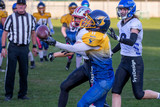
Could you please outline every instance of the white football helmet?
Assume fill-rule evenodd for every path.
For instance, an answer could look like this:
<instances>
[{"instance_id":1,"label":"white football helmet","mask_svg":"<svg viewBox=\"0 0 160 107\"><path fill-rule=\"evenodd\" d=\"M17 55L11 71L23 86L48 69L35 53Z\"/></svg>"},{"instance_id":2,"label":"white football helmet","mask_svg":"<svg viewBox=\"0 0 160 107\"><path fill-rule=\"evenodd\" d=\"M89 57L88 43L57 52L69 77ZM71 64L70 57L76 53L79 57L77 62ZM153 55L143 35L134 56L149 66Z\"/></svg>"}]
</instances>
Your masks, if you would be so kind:
<instances>
[{"instance_id":1,"label":"white football helmet","mask_svg":"<svg viewBox=\"0 0 160 107\"><path fill-rule=\"evenodd\" d=\"M79 27L79 26L81 19L85 18L89 12L90 13L92 10L90 8L82 6L81 6L77 8L76 8L73 13L72 16L73 16L71 24L71 26L75 27Z\"/></svg>"}]
</instances>

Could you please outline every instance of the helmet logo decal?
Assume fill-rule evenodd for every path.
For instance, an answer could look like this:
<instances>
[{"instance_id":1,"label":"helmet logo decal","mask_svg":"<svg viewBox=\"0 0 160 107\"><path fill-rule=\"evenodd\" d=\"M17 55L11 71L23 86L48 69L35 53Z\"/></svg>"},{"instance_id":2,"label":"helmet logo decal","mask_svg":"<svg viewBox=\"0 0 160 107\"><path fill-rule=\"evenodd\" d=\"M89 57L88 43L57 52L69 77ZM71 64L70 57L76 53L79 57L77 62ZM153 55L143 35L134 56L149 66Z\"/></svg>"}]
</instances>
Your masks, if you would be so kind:
<instances>
[{"instance_id":1,"label":"helmet logo decal","mask_svg":"<svg viewBox=\"0 0 160 107\"><path fill-rule=\"evenodd\" d=\"M135 3L132 1L128 1L128 5L129 4Z\"/></svg>"},{"instance_id":2,"label":"helmet logo decal","mask_svg":"<svg viewBox=\"0 0 160 107\"><path fill-rule=\"evenodd\" d=\"M96 19L97 23L99 26L103 26L105 24L104 19L107 17L102 16L98 16Z\"/></svg>"}]
</instances>

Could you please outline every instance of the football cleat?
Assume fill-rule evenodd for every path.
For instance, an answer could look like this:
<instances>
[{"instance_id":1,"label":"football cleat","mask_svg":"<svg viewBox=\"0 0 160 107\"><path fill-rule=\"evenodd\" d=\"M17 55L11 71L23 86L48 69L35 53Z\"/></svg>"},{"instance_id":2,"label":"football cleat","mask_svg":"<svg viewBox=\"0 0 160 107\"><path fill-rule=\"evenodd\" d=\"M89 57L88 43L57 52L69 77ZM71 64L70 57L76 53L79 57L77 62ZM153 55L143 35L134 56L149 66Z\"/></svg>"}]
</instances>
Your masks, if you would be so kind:
<instances>
[{"instance_id":1,"label":"football cleat","mask_svg":"<svg viewBox=\"0 0 160 107\"><path fill-rule=\"evenodd\" d=\"M43 57L45 61L49 61L48 60L47 56L45 56Z\"/></svg>"},{"instance_id":2,"label":"football cleat","mask_svg":"<svg viewBox=\"0 0 160 107\"><path fill-rule=\"evenodd\" d=\"M34 69L35 67L35 62L33 61L31 61L30 65L30 69Z\"/></svg>"},{"instance_id":3,"label":"football cleat","mask_svg":"<svg viewBox=\"0 0 160 107\"><path fill-rule=\"evenodd\" d=\"M68 61L66 67L67 72L68 71L70 67L71 61Z\"/></svg>"}]
</instances>

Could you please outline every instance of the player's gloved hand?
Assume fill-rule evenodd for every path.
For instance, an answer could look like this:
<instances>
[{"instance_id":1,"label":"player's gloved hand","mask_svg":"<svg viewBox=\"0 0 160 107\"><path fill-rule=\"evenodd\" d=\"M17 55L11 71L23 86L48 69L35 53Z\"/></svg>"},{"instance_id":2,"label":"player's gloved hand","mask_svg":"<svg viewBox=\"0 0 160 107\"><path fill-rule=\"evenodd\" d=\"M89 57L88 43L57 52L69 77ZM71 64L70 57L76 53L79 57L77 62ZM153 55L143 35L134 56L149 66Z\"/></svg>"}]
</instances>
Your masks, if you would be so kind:
<instances>
[{"instance_id":1,"label":"player's gloved hand","mask_svg":"<svg viewBox=\"0 0 160 107\"><path fill-rule=\"evenodd\" d=\"M52 62L55 58L53 54L53 52L52 52L48 54L48 59Z\"/></svg>"},{"instance_id":2,"label":"player's gloved hand","mask_svg":"<svg viewBox=\"0 0 160 107\"><path fill-rule=\"evenodd\" d=\"M53 33L55 33L53 29L50 29L50 34L53 35L55 34Z\"/></svg>"},{"instance_id":3,"label":"player's gloved hand","mask_svg":"<svg viewBox=\"0 0 160 107\"><path fill-rule=\"evenodd\" d=\"M65 36L66 43L69 43L70 45L71 41L70 38L66 37Z\"/></svg>"},{"instance_id":4,"label":"player's gloved hand","mask_svg":"<svg viewBox=\"0 0 160 107\"><path fill-rule=\"evenodd\" d=\"M42 40L45 42L49 45L55 46L56 42L56 40L51 37L47 37L49 38Z\"/></svg>"},{"instance_id":5,"label":"player's gloved hand","mask_svg":"<svg viewBox=\"0 0 160 107\"><path fill-rule=\"evenodd\" d=\"M107 34L115 40L120 41L120 37L116 35L114 29L110 27L109 29L110 33L108 31Z\"/></svg>"}]
</instances>

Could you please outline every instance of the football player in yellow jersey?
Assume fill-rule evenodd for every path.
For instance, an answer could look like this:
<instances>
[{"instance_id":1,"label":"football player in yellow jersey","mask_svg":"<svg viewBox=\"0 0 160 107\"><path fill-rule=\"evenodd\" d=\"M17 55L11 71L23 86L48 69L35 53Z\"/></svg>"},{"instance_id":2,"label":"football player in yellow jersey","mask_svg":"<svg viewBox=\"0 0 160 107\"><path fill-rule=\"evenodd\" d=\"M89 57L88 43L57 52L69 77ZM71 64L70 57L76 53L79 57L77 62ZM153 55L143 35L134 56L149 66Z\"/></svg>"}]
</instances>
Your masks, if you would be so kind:
<instances>
[{"instance_id":1,"label":"football player in yellow jersey","mask_svg":"<svg viewBox=\"0 0 160 107\"><path fill-rule=\"evenodd\" d=\"M5 4L3 0L0 0L0 54L1 54L2 49L1 40L2 35L3 31L3 26L7 17L8 17L8 14L6 10L5 12ZM3 61L3 57L0 55L0 68L1 71L5 71L1 69L2 61Z\"/></svg>"},{"instance_id":2,"label":"football player in yellow jersey","mask_svg":"<svg viewBox=\"0 0 160 107\"><path fill-rule=\"evenodd\" d=\"M51 20L51 14L49 12L45 12L45 7L46 7L44 3L43 2L39 2L37 6L38 12L34 13L33 14L34 18L35 17L37 23L36 28L41 25L47 25L48 23L50 30L50 34L53 35L54 33L53 26ZM43 58L46 60L44 61L48 61L47 56L48 45L42 41L41 42L37 36L37 42L39 50L39 51L40 62L43 62ZM43 50L44 47L44 52Z\"/></svg>"},{"instance_id":3,"label":"football player in yellow jersey","mask_svg":"<svg viewBox=\"0 0 160 107\"><path fill-rule=\"evenodd\" d=\"M50 45L55 46L61 49L68 50L66 51L78 53L82 55L87 55L89 58L91 62L91 65L93 69L94 79L93 85L83 96L79 102L78 101L77 107L89 107L89 105L93 103L96 107L103 107L104 105L107 94L111 88L114 80L114 74L112 66L111 49L110 45L110 41L106 33L110 25L110 19L108 15L103 11L99 10L95 10L90 13L89 13L85 19L81 21L80 26L85 28L89 31L83 35L82 36L82 40L77 43L73 45L65 44L59 42L55 40L51 37L49 37L44 41Z\"/></svg>"},{"instance_id":4,"label":"football player in yellow jersey","mask_svg":"<svg viewBox=\"0 0 160 107\"><path fill-rule=\"evenodd\" d=\"M72 45L76 42L76 38L75 38L77 30L78 29L70 25L71 24L72 16L72 15L74 11L77 7L77 4L75 2L71 2L73 3L70 3L68 7L69 9L69 13L62 16L60 22L61 20L62 25L61 30L61 32L65 39L67 44L72 44ZM69 66L70 68L71 61L73 57L73 54L72 56L68 56L68 62L67 60L66 70L69 70ZM76 59L78 57L77 55ZM77 61L76 62L77 64Z\"/></svg>"}]
</instances>

